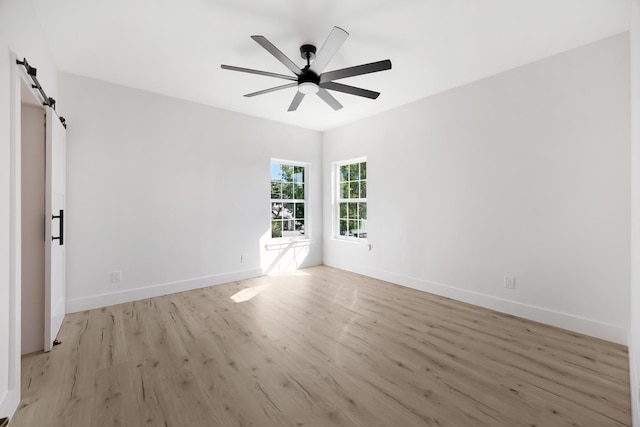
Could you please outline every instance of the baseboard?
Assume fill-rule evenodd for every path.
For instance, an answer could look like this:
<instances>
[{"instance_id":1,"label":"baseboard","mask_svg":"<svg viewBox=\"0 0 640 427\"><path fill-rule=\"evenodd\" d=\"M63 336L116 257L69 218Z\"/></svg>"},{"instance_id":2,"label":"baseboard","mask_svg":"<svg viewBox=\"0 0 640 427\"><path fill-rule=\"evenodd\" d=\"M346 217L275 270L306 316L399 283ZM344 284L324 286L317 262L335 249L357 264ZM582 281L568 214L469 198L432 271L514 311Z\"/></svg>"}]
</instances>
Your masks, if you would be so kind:
<instances>
[{"instance_id":1,"label":"baseboard","mask_svg":"<svg viewBox=\"0 0 640 427\"><path fill-rule=\"evenodd\" d=\"M640 380L638 371L640 367L640 354L636 353L640 350L636 346L637 340L634 340L630 330L628 339L629 345L629 360L630 382L631 393L632 415L632 426L636 427L640 427Z\"/></svg>"},{"instance_id":2,"label":"baseboard","mask_svg":"<svg viewBox=\"0 0 640 427\"><path fill-rule=\"evenodd\" d=\"M0 418L6 417L7 419L11 418L17 409L20 402L20 391L18 386L0 398ZM2 426L0 421L0 427Z\"/></svg>"},{"instance_id":3,"label":"baseboard","mask_svg":"<svg viewBox=\"0 0 640 427\"><path fill-rule=\"evenodd\" d=\"M631 385L632 393L631 392L632 400L632 427L640 427L640 398L639 396L640 390L638 390L638 378L637 374L631 374L632 387Z\"/></svg>"},{"instance_id":4,"label":"baseboard","mask_svg":"<svg viewBox=\"0 0 640 427\"><path fill-rule=\"evenodd\" d=\"M318 258L307 258L299 265L298 269L308 268L314 266L323 265L323 263L322 259Z\"/></svg>"},{"instance_id":5,"label":"baseboard","mask_svg":"<svg viewBox=\"0 0 640 427\"><path fill-rule=\"evenodd\" d=\"M66 310L67 314L92 309L123 303L180 292L247 279L263 275L262 269L251 269L181 281L167 283L130 289L86 297L66 300Z\"/></svg>"},{"instance_id":6,"label":"baseboard","mask_svg":"<svg viewBox=\"0 0 640 427\"><path fill-rule=\"evenodd\" d=\"M345 269L361 274L407 287L460 301L546 324L620 344L628 345L628 329L540 307L500 298L493 296L407 276L371 268L359 268L361 269ZM344 269L342 265L333 265L334 267Z\"/></svg>"}]
</instances>

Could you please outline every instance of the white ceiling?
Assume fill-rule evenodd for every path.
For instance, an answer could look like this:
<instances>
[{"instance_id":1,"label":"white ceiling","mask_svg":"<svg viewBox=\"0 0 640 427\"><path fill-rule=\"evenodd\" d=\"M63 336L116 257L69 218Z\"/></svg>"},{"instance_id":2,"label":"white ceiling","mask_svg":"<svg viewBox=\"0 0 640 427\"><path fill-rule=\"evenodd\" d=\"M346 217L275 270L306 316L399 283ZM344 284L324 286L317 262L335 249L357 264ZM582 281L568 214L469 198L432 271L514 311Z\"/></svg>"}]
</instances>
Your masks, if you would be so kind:
<instances>
[{"instance_id":1,"label":"white ceiling","mask_svg":"<svg viewBox=\"0 0 640 427\"><path fill-rule=\"evenodd\" d=\"M629 30L630 0L247 0L32 0L59 70L316 130L326 130L585 44ZM226 64L287 74L288 70L252 39L250 35L263 35L300 66L299 46L308 42L320 47L334 25L343 28L351 34L326 71L391 58L393 70L346 79L339 82L381 92L380 98L373 100L332 92L345 108L335 112L316 96L307 96L296 112L286 112L295 92L294 88L250 98L243 94L287 83L279 79L224 70L219 65Z\"/></svg>"}]
</instances>

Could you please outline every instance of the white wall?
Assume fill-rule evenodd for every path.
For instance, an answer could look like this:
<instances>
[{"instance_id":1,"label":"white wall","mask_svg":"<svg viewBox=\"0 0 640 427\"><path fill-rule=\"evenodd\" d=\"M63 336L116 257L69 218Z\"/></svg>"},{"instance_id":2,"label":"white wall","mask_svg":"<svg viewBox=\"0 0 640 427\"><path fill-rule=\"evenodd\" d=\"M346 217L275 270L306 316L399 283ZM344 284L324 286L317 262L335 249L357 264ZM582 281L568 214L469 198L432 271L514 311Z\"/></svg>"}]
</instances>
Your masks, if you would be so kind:
<instances>
[{"instance_id":1,"label":"white wall","mask_svg":"<svg viewBox=\"0 0 640 427\"><path fill-rule=\"evenodd\" d=\"M619 342L626 342L629 323L630 170L629 163L629 41L626 33L479 81L326 133L323 140L325 241L323 263ZM330 163L362 156L368 157L368 234L372 249L332 239ZM503 275L516 276L516 290L504 289Z\"/></svg>"},{"instance_id":2,"label":"white wall","mask_svg":"<svg viewBox=\"0 0 640 427\"><path fill-rule=\"evenodd\" d=\"M631 292L630 299L631 325L629 341L632 409L633 415L633 423L634 427L640 427L640 0L633 0L632 5L630 38L631 66L631 201Z\"/></svg>"},{"instance_id":3,"label":"white wall","mask_svg":"<svg viewBox=\"0 0 640 427\"><path fill-rule=\"evenodd\" d=\"M67 308L69 312L250 277L276 270L322 263L321 156L320 133L64 73L59 73L60 103L68 118L67 187ZM310 200L312 227L312 242L301 247L264 249L270 238L270 161L271 157L311 163ZM122 271L122 283L111 283L111 271Z\"/></svg>"},{"instance_id":4,"label":"white wall","mask_svg":"<svg viewBox=\"0 0 640 427\"><path fill-rule=\"evenodd\" d=\"M20 399L20 241L19 237L20 233L20 114L19 79L16 74L17 67L11 57L12 52L21 57L26 57L38 70L38 77L50 97L57 97L56 68L48 53L45 40L39 27L35 22L34 12L30 1L20 0L2 0L0 4L0 142L0 216L0 417L9 416L15 411Z\"/></svg>"}]
</instances>

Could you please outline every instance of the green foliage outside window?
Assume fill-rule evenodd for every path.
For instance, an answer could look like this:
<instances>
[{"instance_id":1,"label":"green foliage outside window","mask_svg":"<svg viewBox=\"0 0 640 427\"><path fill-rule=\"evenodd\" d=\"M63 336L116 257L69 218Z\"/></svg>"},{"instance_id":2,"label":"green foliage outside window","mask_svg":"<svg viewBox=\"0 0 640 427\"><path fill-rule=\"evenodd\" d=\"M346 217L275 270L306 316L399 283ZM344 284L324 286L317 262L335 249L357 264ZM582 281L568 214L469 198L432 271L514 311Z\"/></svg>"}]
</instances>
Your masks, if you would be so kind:
<instances>
[{"instance_id":1,"label":"green foliage outside window","mask_svg":"<svg viewBox=\"0 0 640 427\"><path fill-rule=\"evenodd\" d=\"M339 233L340 236L356 238L367 238L367 162L359 162L339 166L338 176L339 178L338 189L338 197Z\"/></svg>"},{"instance_id":2,"label":"green foliage outside window","mask_svg":"<svg viewBox=\"0 0 640 427\"><path fill-rule=\"evenodd\" d=\"M306 171L304 166L291 165L279 163L271 163L271 234L272 238L305 236L305 175Z\"/></svg>"}]
</instances>

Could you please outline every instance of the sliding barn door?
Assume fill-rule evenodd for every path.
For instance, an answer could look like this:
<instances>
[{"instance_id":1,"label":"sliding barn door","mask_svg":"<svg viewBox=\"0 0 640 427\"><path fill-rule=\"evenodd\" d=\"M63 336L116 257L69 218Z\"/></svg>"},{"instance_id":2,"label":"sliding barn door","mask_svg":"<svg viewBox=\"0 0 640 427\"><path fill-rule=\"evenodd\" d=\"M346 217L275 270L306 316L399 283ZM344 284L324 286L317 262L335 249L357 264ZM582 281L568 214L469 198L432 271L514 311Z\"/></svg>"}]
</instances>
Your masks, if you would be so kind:
<instances>
[{"instance_id":1,"label":"sliding barn door","mask_svg":"<svg viewBox=\"0 0 640 427\"><path fill-rule=\"evenodd\" d=\"M45 193L45 333L44 351L48 351L52 349L63 320L65 312L65 212L66 177L66 130L62 125L53 109L46 106L46 140Z\"/></svg>"}]
</instances>

